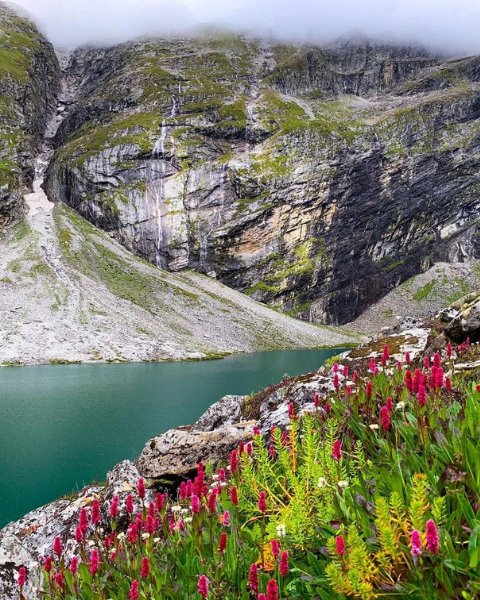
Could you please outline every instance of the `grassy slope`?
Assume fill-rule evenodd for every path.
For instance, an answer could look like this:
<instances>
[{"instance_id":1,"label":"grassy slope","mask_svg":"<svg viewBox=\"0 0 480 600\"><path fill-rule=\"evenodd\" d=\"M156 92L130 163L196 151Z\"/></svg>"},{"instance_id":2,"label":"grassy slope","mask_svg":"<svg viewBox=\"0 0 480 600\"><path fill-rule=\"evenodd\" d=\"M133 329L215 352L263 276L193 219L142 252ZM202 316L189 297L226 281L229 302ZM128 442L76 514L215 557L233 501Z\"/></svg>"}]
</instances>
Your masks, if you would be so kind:
<instances>
[{"instance_id":1,"label":"grassy slope","mask_svg":"<svg viewBox=\"0 0 480 600\"><path fill-rule=\"evenodd\" d=\"M55 208L45 235L25 220L7 231L0 243L2 258L0 262L0 311L5 325L1 337L0 362L11 364L23 362L158 360L206 358L233 352L355 343L356 339L340 331L312 326L286 317L206 277L193 273L177 276L161 271L130 253L67 207L60 205Z\"/></svg>"}]
</instances>

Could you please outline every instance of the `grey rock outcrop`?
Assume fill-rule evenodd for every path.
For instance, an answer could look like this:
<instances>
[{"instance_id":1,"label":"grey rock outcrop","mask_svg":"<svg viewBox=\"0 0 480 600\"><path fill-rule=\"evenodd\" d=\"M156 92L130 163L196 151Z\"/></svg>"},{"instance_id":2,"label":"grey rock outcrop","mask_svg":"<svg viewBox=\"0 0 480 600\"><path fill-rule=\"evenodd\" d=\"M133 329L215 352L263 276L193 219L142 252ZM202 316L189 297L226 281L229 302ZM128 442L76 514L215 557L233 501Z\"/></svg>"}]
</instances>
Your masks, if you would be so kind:
<instances>
[{"instance_id":1,"label":"grey rock outcrop","mask_svg":"<svg viewBox=\"0 0 480 600\"><path fill-rule=\"evenodd\" d=\"M56 99L60 84L60 68L52 46L29 20L17 15L0 0L0 35L1 39L0 62L0 227L22 214L23 208L23 191L31 186L34 176L34 157L40 147L47 124L56 107Z\"/></svg>"},{"instance_id":2,"label":"grey rock outcrop","mask_svg":"<svg viewBox=\"0 0 480 600\"><path fill-rule=\"evenodd\" d=\"M231 451L242 441L252 437L252 424L249 426L239 423L234 426L223 425L211 431L199 431L192 428L173 429L147 443L136 464L141 475L148 478L167 480L171 478L177 479L190 476L196 469L199 462L210 462L215 464L226 458Z\"/></svg>"},{"instance_id":3,"label":"grey rock outcrop","mask_svg":"<svg viewBox=\"0 0 480 600\"><path fill-rule=\"evenodd\" d=\"M234 35L225 37L136 42L109 49L82 49L74 53L66 73L78 90L75 101L56 136L57 150L46 181L50 198L66 202L113 235L130 250L173 272L187 268L214 275L225 284L307 320L340 324L348 322L398 284L439 261L461 261L478 255L479 163L478 124L480 101L478 57L448 62L421 49L372 44L362 39L329 47L272 45Z\"/></svg>"}]
</instances>

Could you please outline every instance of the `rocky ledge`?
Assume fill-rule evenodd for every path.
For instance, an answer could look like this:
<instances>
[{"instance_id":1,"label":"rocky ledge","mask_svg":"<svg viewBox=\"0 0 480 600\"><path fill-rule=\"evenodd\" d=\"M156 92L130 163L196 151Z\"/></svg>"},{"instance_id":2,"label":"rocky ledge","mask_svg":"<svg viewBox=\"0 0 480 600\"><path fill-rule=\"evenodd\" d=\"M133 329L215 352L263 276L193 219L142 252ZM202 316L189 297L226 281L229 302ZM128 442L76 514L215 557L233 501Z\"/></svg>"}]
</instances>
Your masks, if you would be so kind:
<instances>
[{"instance_id":1,"label":"rocky ledge","mask_svg":"<svg viewBox=\"0 0 480 600\"><path fill-rule=\"evenodd\" d=\"M123 461L108 472L106 484L87 486L75 497L61 499L31 512L17 522L12 522L0 531L0 597L6 600L16 598L17 591L14 576L18 566L27 564L30 574L25 594L27 599L37 598L41 584L39 562L48 552L55 536L60 535L65 542L72 545L79 510L97 498L103 508L103 517L107 519L109 501L118 493L122 507L126 496L133 489L139 477L146 477L149 488L147 495L162 490L175 494L179 482L191 476L200 461L216 463L226 458L232 449L251 438L255 426L266 435L274 426L285 427L288 422L289 404L293 402L297 415L314 410L314 396L316 392L324 393L334 389L331 365L327 363L317 371L296 377L288 377L253 396L226 396L213 405L191 426L176 428L148 441L137 462ZM365 371L371 358L380 357L385 344L389 346L391 357L401 361L407 351L413 363L421 362L424 356L445 346L448 340L463 341L468 337L473 341L480 339L480 294L472 294L429 320L421 323L408 320L395 328L384 332L367 343L336 358L338 362L349 366L349 370ZM457 366L463 370L472 370L476 375L480 365L479 360Z\"/></svg>"}]
</instances>

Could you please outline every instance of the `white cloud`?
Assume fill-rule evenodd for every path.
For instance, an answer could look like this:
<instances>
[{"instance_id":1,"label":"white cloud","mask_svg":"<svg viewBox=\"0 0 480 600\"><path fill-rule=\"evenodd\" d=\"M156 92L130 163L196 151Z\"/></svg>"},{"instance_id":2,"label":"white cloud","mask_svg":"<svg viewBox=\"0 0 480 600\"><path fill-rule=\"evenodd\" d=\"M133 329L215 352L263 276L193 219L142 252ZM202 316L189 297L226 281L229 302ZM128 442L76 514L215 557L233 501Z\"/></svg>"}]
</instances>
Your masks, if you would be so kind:
<instances>
[{"instance_id":1,"label":"white cloud","mask_svg":"<svg viewBox=\"0 0 480 600\"><path fill-rule=\"evenodd\" d=\"M416 41L453 53L480 53L480 0L74 0L16 0L16 2L30 12L56 45L75 46L87 43L112 43L150 34L166 34L206 23L242 30L252 30L258 34L271 35L287 39L308 39L323 41L354 32L407 42Z\"/></svg>"}]
</instances>

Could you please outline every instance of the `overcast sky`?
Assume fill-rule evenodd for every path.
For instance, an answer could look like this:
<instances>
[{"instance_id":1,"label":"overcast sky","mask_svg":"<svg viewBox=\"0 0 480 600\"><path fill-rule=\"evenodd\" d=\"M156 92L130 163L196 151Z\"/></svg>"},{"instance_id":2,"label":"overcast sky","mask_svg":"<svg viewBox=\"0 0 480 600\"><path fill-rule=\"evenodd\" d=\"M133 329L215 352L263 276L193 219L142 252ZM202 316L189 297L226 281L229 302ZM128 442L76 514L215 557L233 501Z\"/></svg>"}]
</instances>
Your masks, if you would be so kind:
<instances>
[{"instance_id":1,"label":"overcast sky","mask_svg":"<svg viewBox=\"0 0 480 600\"><path fill-rule=\"evenodd\" d=\"M360 33L408 42L417 41L447 52L457 54L480 53L480 0L16 0L17 4L28 10L56 45L72 47L87 43L110 44L144 35L172 33L200 25L209 24L241 30L253 30L256 34L271 35L285 39L324 41L353 33Z\"/></svg>"}]
</instances>

